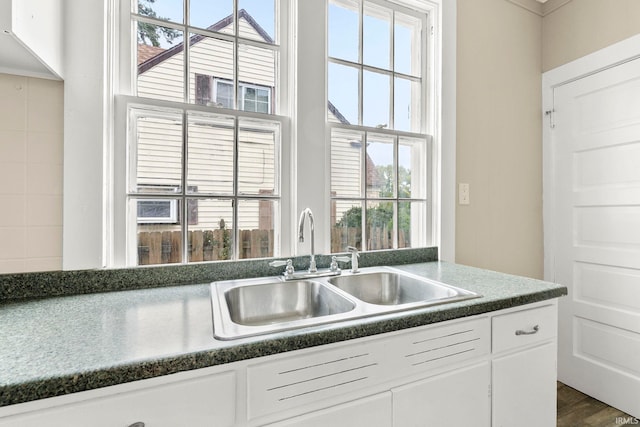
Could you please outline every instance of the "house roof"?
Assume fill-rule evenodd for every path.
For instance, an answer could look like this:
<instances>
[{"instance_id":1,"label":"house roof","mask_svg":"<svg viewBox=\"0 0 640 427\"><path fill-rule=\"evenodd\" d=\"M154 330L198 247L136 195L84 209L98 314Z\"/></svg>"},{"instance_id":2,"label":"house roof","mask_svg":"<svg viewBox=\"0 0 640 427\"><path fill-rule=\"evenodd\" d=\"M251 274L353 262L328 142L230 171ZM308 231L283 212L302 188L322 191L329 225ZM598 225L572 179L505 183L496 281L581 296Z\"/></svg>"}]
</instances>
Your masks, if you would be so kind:
<instances>
[{"instance_id":1,"label":"house roof","mask_svg":"<svg viewBox=\"0 0 640 427\"><path fill-rule=\"evenodd\" d=\"M152 46L145 44L138 44L137 53L138 53L137 58L138 65L139 65L156 56L166 50L161 47Z\"/></svg>"},{"instance_id":2,"label":"house roof","mask_svg":"<svg viewBox=\"0 0 640 427\"><path fill-rule=\"evenodd\" d=\"M144 44L138 44L138 76L154 66L168 59L184 50L184 43L182 42L168 49L163 49L152 56L147 56L141 62L141 55L143 56L150 50L147 48L160 49ZM270 43L275 42L271 37L257 21L244 9L238 10L238 19L244 19L252 26L265 42ZM219 31L227 27L233 23L233 15L229 15L207 28L210 31ZM189 45L192 46L205 38L203 35L198 34L189 37Z\"/></svg>"}]
</instances>

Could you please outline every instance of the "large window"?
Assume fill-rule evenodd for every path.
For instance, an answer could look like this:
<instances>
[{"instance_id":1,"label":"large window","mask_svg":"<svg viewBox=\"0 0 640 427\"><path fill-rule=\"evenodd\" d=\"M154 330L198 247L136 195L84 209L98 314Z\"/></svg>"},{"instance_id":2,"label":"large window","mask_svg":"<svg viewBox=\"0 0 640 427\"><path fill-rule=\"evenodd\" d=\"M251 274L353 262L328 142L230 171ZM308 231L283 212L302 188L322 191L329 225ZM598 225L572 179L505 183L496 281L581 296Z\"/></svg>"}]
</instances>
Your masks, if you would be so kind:
<instances>
[{"instance_id":1,"label":"large window","mask_svg":"<svg viewBox=\"0 0 640 427\"><path fill-rule=\"evenodd\" d=\"M391 2L362 0L328 0L328 119L330 130L331 251L340 253L349 245L368 250L427 246L430 242L429 218L430 210L431 139L427 132L430 127L425 112L428 94L426 81L427 14Z\"/></svg>"},{"instance_id":2,"label":"large window","mask_svg":"<svg viewBox=\"0 0 640 427\"><path fill-rule=\"evenodd\" d=\"M311 249L294 240L296 218L301 210L312 206L316 219L315 242L318 253L341 252L349 245L364 250L432 246L435 140L434 73L431 36L440 0L333 0L296 2L289 0L119 0L122 6L120 42L125 46L117 64L116 140L114 174L123 181L114 185L116 203L114 253L125 252L123 264L140 265L299 255Z\"/></svg>"},{"instance_id":3,"label":"large window","mask_svg":"<svg viewBox=\"0 0 640 427\"><path fill-rule=\"evenodd\" d=\"M128 177L126 195L127 263L136 265L267 257L279 255L282 204L281 175L281 155L283 127L289 125L279 113L278 98L282 92L278 78L283 51L279 41L279 0L130 0L131 45L136 59L132 66L130 96L124 97L126 104Z\"/></svg>"}]
</instances>

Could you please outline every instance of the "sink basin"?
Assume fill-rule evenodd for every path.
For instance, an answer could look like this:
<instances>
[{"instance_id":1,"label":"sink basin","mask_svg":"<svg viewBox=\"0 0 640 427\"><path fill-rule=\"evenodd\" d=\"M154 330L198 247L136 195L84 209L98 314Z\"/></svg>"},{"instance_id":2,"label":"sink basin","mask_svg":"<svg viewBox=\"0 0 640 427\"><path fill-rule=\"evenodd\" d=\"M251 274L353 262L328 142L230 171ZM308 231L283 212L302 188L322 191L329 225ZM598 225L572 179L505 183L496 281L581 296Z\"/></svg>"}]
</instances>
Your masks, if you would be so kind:
<instances>
[{"instance_id":1,"label":"sink basin","mask_svg":"<svg viewBox=\"0 0 640 427\"><path fill-rule=\"evenodd\" d=\"M211 284L211 291L214 322L214 335L220 339L232 339L294 329L341 320L343 315L354 309L356 305L348 296L342 294L330 285L314 280L302 280L284 281L276 276L270 278L235 280L215 282Z\"/></svg>"},{"instance_id":2,"label":"sink basin","mask_svg":"<svg viewBox=\"0 0 640 427\"><path fill-rule=\"evenodd\" d=\"M273 277L213 282L210 287L214 334L217 339L227 340L273 333L375 316L464 300L481 296L472 292L389 267L367 267L356 273L343 271L340 276L324 277L320 271L320 276L312 278L285 280L281 277Z\"/></svg>"},{"instance_id":3,"label":"sink basin","mask_svg":"<svg viewBox=\"0 0 640 427\"><path fill-rule=\"evenodd\" d=\"M347 275L328 279L331 284L360 300L370 304L394 306L417 303L422 305L455 301L475 297L476 294L424 278L395 270L385 269L386 270Z\"/></svg>"},{"instance_id":4,"label":"sink basin","mask_svg":"<svg viewBox=\"0 0 640 427\"><path fill-rule=\"evenodd\" d=\"M349 311L353 309L355 305L326 286L316 281L300 280L287 282L281 281L250 286L242 286L233 288L224 293L231 320L237 324L254 326L274 324L330 315Z\"/></svg>"}]
</instances>

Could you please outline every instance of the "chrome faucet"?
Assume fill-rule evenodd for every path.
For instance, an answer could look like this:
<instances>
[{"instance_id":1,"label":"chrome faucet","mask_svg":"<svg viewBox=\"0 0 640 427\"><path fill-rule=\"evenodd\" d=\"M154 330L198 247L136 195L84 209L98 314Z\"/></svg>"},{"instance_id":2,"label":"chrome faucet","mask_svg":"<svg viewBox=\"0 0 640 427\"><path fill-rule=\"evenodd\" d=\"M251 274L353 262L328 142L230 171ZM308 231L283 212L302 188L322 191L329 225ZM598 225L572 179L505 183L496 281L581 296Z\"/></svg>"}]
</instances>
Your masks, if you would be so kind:
<instances>
[{"instance_id":1,"label":"chrome faucet","mask_svg":"<svg viewBox=\"0 0 640 427\"><path fill-rule=\"evenodd\" d=\"M315 250L314 245L315 241L314 230L314 219L313 214L310 208L305 208L302 212L299 219L299 223L298 227L299 229L298 236L299 242L304 242L304 221L306 216L308 216L310 225L311 241L311 251L310 260L309 273L313 273L317 272L315 257Z\"/></svg>"}]
</instances>

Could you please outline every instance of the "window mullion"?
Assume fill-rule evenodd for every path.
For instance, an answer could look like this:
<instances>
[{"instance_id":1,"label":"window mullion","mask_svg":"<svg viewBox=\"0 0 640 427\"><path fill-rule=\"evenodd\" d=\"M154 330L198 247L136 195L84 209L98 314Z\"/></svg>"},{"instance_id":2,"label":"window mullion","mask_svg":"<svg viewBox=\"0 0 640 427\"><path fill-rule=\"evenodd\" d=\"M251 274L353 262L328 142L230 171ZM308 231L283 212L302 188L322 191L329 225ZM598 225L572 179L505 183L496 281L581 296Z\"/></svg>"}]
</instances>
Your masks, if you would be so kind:
<instances>
[{"instance_id":1,"label":"window mullion","mask_svg":"<svg viewBox=\"0 0 640 427\"><path fill-rule=\"evenodd\" d=\"M188 234L188 214L186 193L187 191L187 179L188 173L187 169L188 165L188 115L186 111L183 111L182 142L182 175L181 179L182 183L181 187L180 198L181 222L183 248L182 255L182 263L189 263L189 249L188 245L189 241Z\"/></svg>"},{"instance_id":2,"label":"window mullion","mask_svg":"<svg viewBox=\"0 0 640 427\"><path fill-rule=\"evenodd\" d=\"M358 124L361 125L363 124L363 88L364 90L363 83L364 73L363 64L364 60L363 59L364 27L364 0L359 1L359 30L358 38L359 36L358 57L359 66L358 87Z\"/></svg>"},{"instance_id":3,"label":"window mullion","mask_svg":"<svg viewBox=\"0 0 640 427\"><path fill-rule=\"evenodd\" d=\"M390 93L389 104L390 102L389 111L390 116L389 119L389 128L395 129L395 61L395 14L396 12L393 8L392 10L390 26L390 56L389 60L391 73L390 78Z\"/></svg>"},{"instance_id":4,"label":"window mullion","mask_svg":"<svg viewBox=\"0 0 640 427\"><path fill-rule=\"evenodd\" d=\"M234 124L233 173L233 195L232 200L233 234L233 240L232 244L233 254L231 259L235 260L239 259L240 251L240 237L238 220L239 216L238 214L239 206L238 194L239 194L238 188L239 178L239 143L240 139L239 132L239 117L235 117Z\"/></svg>"}]
</instances>

